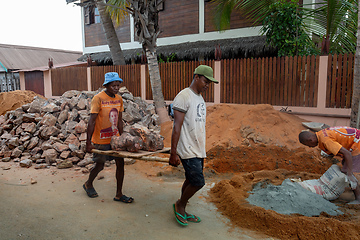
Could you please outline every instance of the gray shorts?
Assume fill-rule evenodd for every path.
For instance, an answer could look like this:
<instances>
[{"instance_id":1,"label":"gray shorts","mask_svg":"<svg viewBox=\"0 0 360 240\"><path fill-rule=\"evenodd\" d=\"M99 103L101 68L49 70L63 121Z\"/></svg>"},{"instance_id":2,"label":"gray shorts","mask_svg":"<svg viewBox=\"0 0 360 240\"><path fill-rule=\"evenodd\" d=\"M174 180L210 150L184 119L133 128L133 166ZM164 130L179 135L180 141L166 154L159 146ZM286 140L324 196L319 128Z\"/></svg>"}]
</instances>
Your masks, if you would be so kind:
<instances>
[{"instance_id":1,"label":"gray shorts","mask_svg":"<svg viewBox=\"0 0 360 240\"><path fill-rule=\"evenodd\" d=\"M109 161L118 159L119 160L124 159L120 157L115 157L101 154L95 153L93 153L93 161L97 163L104 163L108 160ZM111 150L111 145L109 144L93 144L95 148L99 150L106 151Z\"/></svg>"}]
</instances>

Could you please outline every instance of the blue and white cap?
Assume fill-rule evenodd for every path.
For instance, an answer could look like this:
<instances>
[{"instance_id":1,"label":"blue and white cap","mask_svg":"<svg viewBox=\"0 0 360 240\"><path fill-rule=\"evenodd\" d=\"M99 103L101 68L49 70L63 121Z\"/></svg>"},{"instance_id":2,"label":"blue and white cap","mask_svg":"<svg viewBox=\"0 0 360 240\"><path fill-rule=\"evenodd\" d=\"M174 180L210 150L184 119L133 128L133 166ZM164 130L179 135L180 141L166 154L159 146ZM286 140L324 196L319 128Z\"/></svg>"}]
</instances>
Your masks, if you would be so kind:
<instances>
[{"instance_id":1,"label":"blue and white cap","mask_svg":"<svg viewBox=\"0 0 360 240\"><path fill-rule=\"evenodd\" d=\"M124 82L123 81L119 76L117 72L109 72L105 74L105 80L103 84L103 86L108 85L106 84L116 81Z\"/></svg>"}]
</instances>

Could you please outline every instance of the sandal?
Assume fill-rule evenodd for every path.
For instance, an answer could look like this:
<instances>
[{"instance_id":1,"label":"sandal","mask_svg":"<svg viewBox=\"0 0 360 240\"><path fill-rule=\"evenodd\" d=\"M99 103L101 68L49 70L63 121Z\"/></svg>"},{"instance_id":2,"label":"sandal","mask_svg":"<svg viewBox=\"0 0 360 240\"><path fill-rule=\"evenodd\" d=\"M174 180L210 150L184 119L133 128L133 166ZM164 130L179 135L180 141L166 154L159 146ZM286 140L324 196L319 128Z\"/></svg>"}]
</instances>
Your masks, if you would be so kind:
<instances>
[{"instance_id":1,"label":"sandal","mask_svg":"<svg viewBox=\"0 0 360 240\"><path fill-rule=\"evenodd\" d=\"M201 222L201 221L200 217L196 216L192 214L186 214L186 219L188 222L192 222L197 223Z\"/></svg>"},{"instance_id":2,"label":"sandal","mask_svg":"<svg viewBox=\"0 0 360 240\"><path fill-rule=\"evenodd\" d=\"M119 201L125 203L132 203L134 200L134 198L130 197L125 196L127 195L123 195L119 198L115 198L112 200L117 201Z\"/></svg>"},{"instance_id":3,"label":"sandal","mask_svg":"<svg viewBox=\"0 0 360 240\"><path fill-rule=\"evenodd\" d=\"M184 216L177 212L176 205L177 204L173 204L173 208L176 221L181 225L183 226L187 226L188 224L186 217L186 214L185 215L185 216Z\"/></svg>"},{"instance_id":4,"label":"sandal","mask_svg":"<svg viewBox=\"0 0 360 240\"><path fill-rule=\"evenodd\" d=\"M98 195L95 189L93 188L89 188L87 189L84 183L83 186L83 187L86 192L88 196L88 197L93 198L98 197Z\"/></svg>"}]
</instances>

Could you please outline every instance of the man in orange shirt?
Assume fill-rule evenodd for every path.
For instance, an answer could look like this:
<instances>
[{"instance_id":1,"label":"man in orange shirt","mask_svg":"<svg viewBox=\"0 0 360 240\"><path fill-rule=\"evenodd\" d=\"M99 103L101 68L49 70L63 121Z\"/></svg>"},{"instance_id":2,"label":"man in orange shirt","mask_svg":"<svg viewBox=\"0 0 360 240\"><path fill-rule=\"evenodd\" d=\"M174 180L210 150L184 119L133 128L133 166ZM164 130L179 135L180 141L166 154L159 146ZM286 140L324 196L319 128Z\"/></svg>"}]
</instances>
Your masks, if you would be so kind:
<instances>
[{"instance_id":1,"label":"man in orange shirt","mask_svg":"<svg viewBox=\"0 0 360 240\"><path fill-rule=\"evenodd\" d=\"M105 74L105 80L103 86L107 89L94 96L91 102L91 109L87 132L86 151L90 152L95 148L101 150L111 150L110 140L112 136L120 136L123 132L122 112L124 111L123 101L122 97L117 94L119 90L121 82L123 81L116 72L109 72ZM124 159L120 157L112 157L94 153L93 156L93 161L95 162L95 166L91 169L88 180L84 183L83 187L89 197L93 198L98 196L98 195L93 186L93 182L99 172L103 170L106 160L115 159L116 165L116 173L117 187L116 194L113 200L116 201L120 201L126 203L132 203L134 199L132 197L128 197L122 193L122 189L124 176Z\"/></svg>"},{"instance_id":2,"label":"man in orange shirt","mask_svg":"<svg viewBox=\"0 0 360 240\"><path fill-rule=\"evenodd\" d=\"M359 171L358 167L360 161L356 161L360 158L359 144L360 138L360 130L354 128L346 127L332 127L330 128L324 129L315 133L310 131L304 131L299 134L299 141L303 144L310 147L315 147L317 146L327 154L331 154L335 156L339 156L343 157L343 165L342 172L346 173L352 189L354 193L355 197L355 201L350 202L350 204L360 204L360 187L358 182L353 173Z\"/></svg>"}]
</instances>

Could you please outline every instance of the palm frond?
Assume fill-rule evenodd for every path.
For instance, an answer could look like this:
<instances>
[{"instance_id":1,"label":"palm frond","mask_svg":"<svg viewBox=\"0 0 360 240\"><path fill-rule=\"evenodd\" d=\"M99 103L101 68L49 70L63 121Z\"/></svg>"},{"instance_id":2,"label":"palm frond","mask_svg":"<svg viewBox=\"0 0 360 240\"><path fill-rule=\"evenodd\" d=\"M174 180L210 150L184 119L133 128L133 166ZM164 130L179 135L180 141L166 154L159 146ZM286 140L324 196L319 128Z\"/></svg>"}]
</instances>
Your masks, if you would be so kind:
<instances>
[{"instance_id":1,"label":"palm frond","mask_svg":"<svg viewBox=\"0 0 360 240\"><path fill-rule=\"evenodd\" d=\"M109 0L107 3L107 10L110 14L111 17L115 22L117 26L121 25L129 14L128 10L127 10L130 6L130 4L125 0ZM116 7L111 7L110 5L114 6Z\"/></svg>"}]
</instances>

